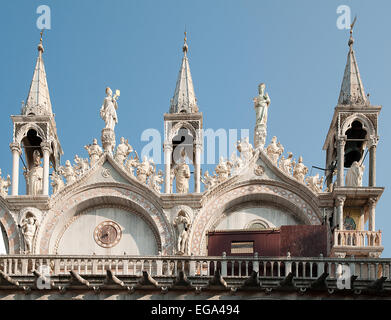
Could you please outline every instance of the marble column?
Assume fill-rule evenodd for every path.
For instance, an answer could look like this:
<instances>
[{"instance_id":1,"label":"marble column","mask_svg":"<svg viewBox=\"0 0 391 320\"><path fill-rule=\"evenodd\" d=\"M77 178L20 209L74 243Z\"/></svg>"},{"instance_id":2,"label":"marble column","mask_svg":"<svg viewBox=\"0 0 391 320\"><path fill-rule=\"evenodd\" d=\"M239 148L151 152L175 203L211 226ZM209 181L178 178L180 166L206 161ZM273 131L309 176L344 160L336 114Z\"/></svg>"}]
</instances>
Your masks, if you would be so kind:
<instances>
[{"instance_id":1,"label":"marble column","mask_svg":"<svg viewBox=\"0 0 391 320\"><path fill-rule=\"evenodd\" d=\"M344 203L346 199L346 197L344 196L338 196L335 201L337 209L337 216L338 230L344 230L343 211Z\"/></svg>"},{"instance_id":2,"label":"marble column","mask_svg":"<svg viewBox=\"0 0 391 320\"><path fill-rule=\"evenodd\" d=\"M196 143L195 146L195 153L194 172L194 181L195 187L194 192L196 193L200 193L201 173L201 165L200 167L201 158L202 146L200 143Z\"/></svg>"},{"instance_id":3,"label":"marble column","mask_svg":"<svg viewBox=\"0 0 391 320\"><path fill-rule=\"evenodd\" d=\"M173 149L173 147L171 143L164 143L163 147L164 153L165 173L165 193L171 193L171 161Z\"/></svg>"},{"instance_id":4,"label":"marble column","mask_svg":"<svg viewBox=\"0 0 391 320\"><path fill-rule=\"evenodd\" d=\"M43 142L41 143L41 147L43 154L43 195L49 195L49 171L50 159L49 159L51 147L50 149L50 143L48 142Z\"/></svg>"},{"instance_id":5,"label":"marble column","mask_svg":"<svg viewBox=\"0 0 391 320\"><path fill-rule=\"evenodd\" d=\"M19 158L22 152L19 143L14 142L10 144L10 148L12 152L13 163L12 176L12 188L11 195L15 196L18 195L19 172Z\"/></svg>"},{"instance_id":6,"label":"marble column","mask_svg":"<svg viewBox=\"0 0 391 320\"><path fill-rule=\"evenodd\" d=\"M369 214L369 220L368 227L369 231L375 231L375 215L376 199L374 198L369 198L368 202Z\"/></svg>"},{"instance_id":7,"label":"marble column","mask_svg":"<svg viewBox=\"0 0 391 320\"><path fill-rule=\"evenodd\" d=\"M374 137L371 145L370 144L369 151L369 186L371 187L375 187L376 185L376 157L377 139L375 138Z\"/></svg>"},{"instance_id":8,"label":"marble column","mask_svg":"<svg viewBox=\"0 0 391 320\"><path fill-rule=\"evenodd\" d=\"M337 186L344 186L344 156L346 140L346 137L340 137L337 142L337 159L338 165L337 182Z\"/></svg>"}]
</instances>

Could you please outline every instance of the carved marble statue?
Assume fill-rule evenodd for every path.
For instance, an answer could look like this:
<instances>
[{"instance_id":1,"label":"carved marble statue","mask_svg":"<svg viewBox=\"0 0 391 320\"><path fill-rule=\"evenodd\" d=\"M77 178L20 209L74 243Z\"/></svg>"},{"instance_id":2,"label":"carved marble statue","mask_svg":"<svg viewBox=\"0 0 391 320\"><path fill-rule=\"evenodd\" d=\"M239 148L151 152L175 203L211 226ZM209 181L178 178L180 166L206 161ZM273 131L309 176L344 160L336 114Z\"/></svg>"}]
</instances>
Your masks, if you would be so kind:
<instances>
[{"instance_id":1,"label":"carved marble statue","mask_svg":"<svg viewBox=\"0 0 391 320\"><path fill-rule=\"evenodd\" d=\"M7 175L7 179L2 178L1 175L2 173L0 168L0 194L1 196L6 197L8 194L8 189L11 185L11 180L9 175Z\"/></svg>"},{"instance_id":2,"label":"carved marble statue","mask_svg":"<svg viewBox=\"0 0 391 320\"><path fill-rule=\"evenodd\" d=\"M90 159L90 164L92 168L99 159L103 153L102 148L99 146L96 138L94 138L93 141L93 143L84 147L87 151L89 155Z\"/></svg>"},{"instance_id":3,"label":"carved marble statue","mask_svg":"<svg viewBox=\"0 0 391 320\"><path fill-rule=\"evenodd\" d=\"M231 155L230 162L232 165L231 175L235 175L238 174L245 165L244 159L243 161L241 157L237 157L236 152L233 152Z\"/></svg>"},{"instance_id":4,"label":"carved marble statue","mask_svg":"<svg viewBox=\"0 0 391 320\"><path fill-rule=\"evenodd\" d=\"M119 90L116 90L116 92L114 96L112 96L112 91L108 86L106 89L106 96L100 110L100 114L101 118L105 121L105 129L109 129L114 130L115 125L119 122L118 121L116 110L118 109L117 98L118 98L120 94Z\"/></svg>"},{"instance_id":5,"label":"carved marble statue","mask_svg":"<svg viewBox=\"0 0 391 320\"><path fill-rule=\"evenodd\" d=\"M187 163L186 162L186 154L184 149L182 149L181 153L181 157L178 162L174 167L173 169L176 182L176 192L179 193L188 193L189 189L190 169Z\"/></svg>"},{"instance_id":6,"label":"carved marble statue","mask_svg":"<svg viewBox=\"0 0 391 320\"><path fill-rule=\"evenodd\" d=\"M33 163L31 168L25 172L27 182L27 186L29 191L28 194L31 195L35 195L42 194L43 188L43 169L40 165L41 163L41 159L39 150L34 150L33 155Z\"/></svg>"},{"instance_id":7,"label":"carved marble statue","mask_svg":"<svg viewBox=\"0 0 391 320\"><path fill-rule=\"evenodd\" d=\"M88 159L82 158L81 158L77 155L76 154L74 160L76 164L75 169L76 174L79 176L83 175L85 173L89 170L89 164Z\"/></svg>"},{"instance_id":8,"label":"carved marble statue","mask_svg":"<svg viewBox=\"0 0 391 320\"><path fill-rule=\"evenodd\" d=\"M65 164L65 168L64 166L61 166L59 169L60 174L62 174L66 180L66 184L68 185L76 181L76 174L74 169L71 164L69 160L67 160Z\"/></svg>"},{"instance_id":9,"label":"carved marble statue","mask_svg":"<svg viewBox=\"0 0 391 320\"><path fill-rule=\"evenodd\" d=\"M117 147L116 152L114 158L116 161L122 165L124 164L125 160L132 151L133 153L133 149L132 147L124 137L121 137L120 142L120 143Z\"/></svg>"},{"instance_id":10,"label":"carved marble statue","mask_svg":"<svg viewBox=\"0 0 391 320\"><path fill-rule=\"evenodd\" d=\"M208 169L204 174L203 178L201 178L202 183L205 185L205 189L207 190L213 188L217 183L217 178L215 174L213 176L209 174Z\"/></svg>"},{"instance_id":11,"label":"carved marble statue","mask_svg":"<svg viewBox=\"0 0 391 320\"><path fill-rule=\"evenodd\" d=\"M265 93L265 83L261 83L258 87L258 91L259 93L258 97L254 98L254 106L256 113L256 125L261 125L266 126L267 124L268 107L269 107L271 101L269 96L268 93Z\"/></svg>"},{"instance_id":12,"label":"carved marble statue","mask_svg":"<svg viewBox=\"0 0 391 320\"><path fill-rule=\"evenodd\" d=\"M219 183L224 181L228 179L230 175L232 166L232 163L229 161L225 161L223 157L220 157L220 160L218 165L216 166L215 171L217 176L217 180Z\"/></svg>"},{"instance_id":13,"label":"carved marble statue","mask_svg":"<svg viewBox=\"0 0 391 320\"><path fill-rule=\"evenodd\" d=\"M284 156L282 156L279 162L279 168L284 172L289 175L292 174L292 160L293 154L290 152L288 152L288 158L287 156L286 160Z\"/></svg>"},{"instance_id":14,"label":"carved marble statue","mask_svg":"<svg viewBox=\"0 0 391 320\"><path fill-rule=\"evenodd\" d=\"M316 193L322 192L324 179L324 176L322 176L319 180L319 174L317 174L314 176L306 177L305 180L307 182L307 186L313 191Z\"/></svg>"},{"instance_id":15,"label":"carved marble statue","mask_svg":"<svg viewBox=\"0 0 391 320\"><path fill-rule=\"evenodd\" d=\"M132 175L130 176L134 176L134 169L138 167L140 164L138 155L136 151L134 149L135 155L135 156L129 158L131 159L127 159L125 163L125 169Z\"/></svg>"},{"instance_id":16,"label":"carved marble statue","mask_svg":"<svg viewBox=\"0 0 391 320\"><path fill-rule=\"evenodd\" d=\"M137 169L137 180L144 184L147 182L148 177L152 175L154 171L153 161L148 159L145 155L142 162L138 164Z\"/></svg>"},{"instance_id":17,"label":"carved marble statue","mask_svg":"<svg viewBox=\"0 0 391 320\"><path fill-rule=\"evenodd\" d=\"M253 144L249 143L249 137L245 137L245 138L237 142L237 150L240 152L242 161L245 163L248 163L254 154L254 150L252 145Z\"/></svg>"},{"instance_id":18,"label":"carved marble statue","mask_svg":"<svg viewBox=\"0 0 391 320\"><path fill-rule=\"evenodd\" d=\"M304 179L306 174L308 173L308 168L301 162L303 161L302 156L300 156L297 164L296 165L294 161L293 164L294 167L293 172L293 177L297 180L302 183L304 183Z\"/></svg>"},{"instance_id":19,"label":"carved marble statue","mask_svg":"<svg viewBox=\"0 0 391 320\"><path fill-rule=\"evenodd\" d=\"M361 187L362 185L362 179L365 168L364 164L360 165L357 161L354 161L351 166L348 170L346 174L345 181L345 186L356 187Z\"/></svg>"},{"instance_id":20,"label":"carved marble statue","mask_svg":"<svg viewBox=\"0 0 391 320\"><path fill-rule=\"evenodd\" d=\"M277 143L277 138L278 137L274 136L271 142L266 149L266 152L268 156L274 165L277 166L278 159L281 155L283 153L284 149L280 142Z\"/></svg>"},{"instance_id":21,"label":"carved marble statue","mask_svg":"<svg viewBox=\"0 0 391 320\"><path fill-rule=\"evenodd\" d=\"M161 186L164 181L164 175L162 170L159 170L157 173L155 172L151 175L148 181L148 185L154 190L159 193L160 193L161 189Z\"/></svg>"},{"instance_id":22,"label":"carved marble statue","mask_svg":"<svg viewBox=\"0 0 391 320\"><path fill-rule=\"evenodd\" d=\"M34 216L30 216L28 217L27 217L22 220L21 229L24 238L25 246L25 254L32 253L33 244L33 240L37 229L37 220Z\"/></svg>"},{"instance_id":23,"label":"carved marble statue","mask_svg":"<svg viewBox=\"0 0 391 320\"><path fill-rule=\"evenodd\" d=\"M52 182L51 184L53 188L53 194L55 194L61 190L64 186L65 185L63 180L61 176L61 175L54 171L53 172L51 176Z\"/></svg>"},{"instance_id":24,"label":"carved marble statue","mask_svg":"<svg viewBox=\"0 0 391 320\"><path fill-rule=\"evenodd\" d=\"M176 226L178 231L178 233L177 254L178 254L182 255L187 253L188 240L189 234L190 222L188 218L184 215L178 214L174 221L174 226Z\"/></svg>"}]
</instances>

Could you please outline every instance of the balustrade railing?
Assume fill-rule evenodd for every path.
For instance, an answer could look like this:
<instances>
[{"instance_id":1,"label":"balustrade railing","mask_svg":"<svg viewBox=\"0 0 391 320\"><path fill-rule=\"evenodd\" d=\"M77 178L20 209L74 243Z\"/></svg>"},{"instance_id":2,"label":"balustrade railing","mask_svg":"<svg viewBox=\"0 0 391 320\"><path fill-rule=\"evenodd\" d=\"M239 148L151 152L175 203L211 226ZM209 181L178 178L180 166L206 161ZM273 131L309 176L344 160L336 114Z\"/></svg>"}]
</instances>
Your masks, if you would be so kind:
<instances>
[{"instance_id":1,"label":"balustrade railing","mask_svg":"<svg viewBox=\"0 0 391 320\"><path fill-rule=\"evenodd\" d=\"M188 256L184 257L178 256L149 256L145 257L137 256L76 256L10 255L0 255L0 270L11 276L26 275L31 275L33 270L39 270L50 267L50 275L61 275L68 274L72 270L81 275L104 275L109 268L115 275L141 276L142 271L148 271L151 276L177 276L179 271L183 270L188 277L212 277L218 269L223 277L249 277L253 271L257 271L260 278L283 278L291 272L295 278L310 279L315 279L325 272L329 273L329 279L336 279L341 266L347 265L352 275L356 275L360 279L367 280L380 278L380 276L391 277L391 259L370 258L366 259L344 258L329 258L317 257L313 258L285 257L258 257L257 255L248 257L240 257L224 256L220 257Z\"/></svg>"},{"instance_id":2,"label":"balustrade railing","mask_svg":"<svg viewBox=\"0 0 391 320\"><path fill-rule=\"evenodd\" d=\"M334 246L340 246L363 247L381 247L381 231L369 231L347 230L334 230Z\"/></svg>"}]
</instances>

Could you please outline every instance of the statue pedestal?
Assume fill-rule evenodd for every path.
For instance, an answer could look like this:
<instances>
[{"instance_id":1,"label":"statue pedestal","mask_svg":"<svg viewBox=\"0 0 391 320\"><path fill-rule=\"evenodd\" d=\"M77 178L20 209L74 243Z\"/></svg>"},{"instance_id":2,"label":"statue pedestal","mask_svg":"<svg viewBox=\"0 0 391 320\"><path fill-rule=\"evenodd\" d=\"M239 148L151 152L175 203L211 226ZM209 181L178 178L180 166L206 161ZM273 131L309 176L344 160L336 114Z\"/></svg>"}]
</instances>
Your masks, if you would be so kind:
<instances>
[{"instance_id":1,"label":"statue pedestal","mask_svg":"<svg viewBox=\"0 0 391 320\"><path fill-rule=\"evenodd\" d=\"M107 152L113 155L114 150L116 142L115 141L115 133L113 129L107 128L103 128L102 131L101 137L102 145L104 152Z\"/></svg>"},{"instance_id":2,"label":"statue pedestal","mask_svg":"<svg viewBox=\"0 0 391 320\"><path fill-rule=\"evenodd\" d=\"M256 125L254 131L254 147L263 149L266 141L267 132L266 127L265 125L259 124L260 125Z\"/></svg>"}]
</instances>

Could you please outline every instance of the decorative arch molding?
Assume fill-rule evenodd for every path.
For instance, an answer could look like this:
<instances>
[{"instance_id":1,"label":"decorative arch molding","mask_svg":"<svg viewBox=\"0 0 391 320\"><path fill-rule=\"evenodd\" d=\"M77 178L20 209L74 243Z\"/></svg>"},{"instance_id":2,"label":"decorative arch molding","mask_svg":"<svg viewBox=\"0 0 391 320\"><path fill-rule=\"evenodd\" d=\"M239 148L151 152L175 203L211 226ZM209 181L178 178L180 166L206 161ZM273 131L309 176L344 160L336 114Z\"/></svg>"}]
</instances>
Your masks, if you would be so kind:
<instances>
[{"instance_id":1,"label":"decorative arch molding","mask_svg":"<svg viewBox=\"0 0 391 320\"><path fill-rule=\"evenodd\" d=\"M206 232L218 224L219 219L224 218L228 210L240 203L252 201L266 201L268 205L273 204L279 207L283 207L296 216L297 219L303 222L303 224L316 225L321 224L322 216L318 208L312 203L303 197L299 195L282 184L271 184L264 180L255 182L239 185L208 201L195 219L190 238L190 251L195 255L206 255Z\"/></svg>"},{"instance_id":2,"label":"decorative arch molding","mask_svg":"<svg viewBox=\"0 0 391 320\"><path fill-rule=\"evenodd\" d=\"M38 136L43 140L41 141L46 141L47 139L47 137L45 133L37 124L33 123L28 123L19 128L19 129L16 134L15 141L16 142L20 144L23 138L26 137L27 133L30 129L32 129L36 131Z\"/></svg>"},{"instance_id":3,"label":"decorative arch molding","mask_svg":"<svg viewBox=\"0 0 391 320\"><path fill-rule=\"evenodd\" d=\"M363 129L367 131L367 138L371 135L376 135L376 130L371 120L363 114L359 113L354 113L346 118L343 123L341 127L341 135L345 135L346 131L349 130L349 129L354 121L358 121L363 124Z\"/></svg>"},{"instance_id":4,"label":"decorative arch molding","mask_svg":"<svg viewBox=\"0 0 391 320\"><path fill-rule=\"evenodd\" d=\"M8 254L17 254L21 252L21 237L17 223L12 215L6 206L0 200L0 221L6 234L6 239L3 240L8 242Z\"/></svg>"},{"instance_id":5,"label":"decorative arch molding","mask_svg":"<svg viewBox=\"0 0 391 320\"><path fill-rule=\"evenodd\" d=\"M189 122L180 121L180 122L174 125L171 129L169 133L169 141L171 142L172 140L181 128L185 128L189 130L193 137L194 141L194 143L198 142L197 140L198 137L195 128L188 123Z\"/></svg>"},{"instance_id":6,"label":"decorative arch molding","mask_svg":"<svg viewBox=\"0 0 391 320\"><path fill-rule=\"evenodd\" d=\"M275 228L275 226L269 221L263 218L258 218L253 220L252 220L245 225L244 228L244 229L249 230L251 230L251 227L255 224L260 224L266 228L264 229L271 228Z\"/></svg>"},{"instance_id":7,"label":"decorative arch molding","mask_svg":"<svg viewBox=\"0 0 391 320\"><path fill-rule=\"evenodd\" d=\"M39 246L39 253L44 254L48 254L51 249L51 241L55 241L55 232L56 228L62 228L77 213L98 205L103 205L120 206L137 214L141 217L150 225L153 232L157 234L157 238L159 238L160 248L163 255L168 255L173 253L175 242L174 232L171 225L164 213L154 204L148 199L123 185L119 184L116 186L100 184L95 186L90 186L76 192L60 201L56 204L45 218L42 224L42 231L40 235Z\"/></svg>"}]
</instances>

